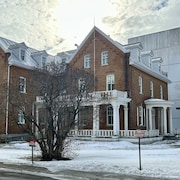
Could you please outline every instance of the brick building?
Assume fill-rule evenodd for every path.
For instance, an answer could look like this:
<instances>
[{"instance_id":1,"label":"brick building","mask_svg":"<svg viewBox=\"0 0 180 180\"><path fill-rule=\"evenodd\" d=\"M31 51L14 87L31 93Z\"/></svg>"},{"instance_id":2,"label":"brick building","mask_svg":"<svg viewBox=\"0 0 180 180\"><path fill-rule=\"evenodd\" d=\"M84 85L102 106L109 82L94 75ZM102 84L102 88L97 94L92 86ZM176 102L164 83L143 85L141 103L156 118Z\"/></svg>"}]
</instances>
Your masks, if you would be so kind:
<instances>
[{"instance_id":1,"label":"brick building","mask_svg":"<svg viewBox=\"0 0 180 180\"><path fill-rule=\"evenodd\" d=\"M103 137L122 136L128 137L135 136L135 130L141 128L144 132L146 137L165 135L169 133L173 133L171 108L173 103L168 101L167 90L168 92L167 86L170 82L167 77L167 76L161 69L162 59L153 57L153 51L148 51L144 52L141 43L137 43L125 45L124 46L119 43L114 41L100 30L96 27L94 27L87 36L78 48L74 55L72 57L69 64L70 67L81 68L93 73L96 80L93 88L82 105L87 109L86 116L79 114L79 118L84 118L86 122L84 129L77 132L71 132L79 136Z\"/></svg>"},{"instance_id":2,"label":"brick building","mask_svg":"<svg viewBox=\"0 0 180 180\"><path fill-rule=\"evenodd\" d=\"M34 81L32 77L34 68L41 68L50 56L44 51L38 51L32 48L27 47L25 43L17 43L4 38L0 37L0 87L1 91L0 96L1 101L0 108L0 136L3 140L5 137L10 138L20 136L24 137L26 135L18 126L18 124L22 124L26 123L24 119L24 115L21 108L26 112L32 113L32 107L37 95L39 95L37 89L33 88ZM23 104L23 107L19 107Z\"/></svg>"},{"instance_id":3,"label":"brick building","mask_svg":"<svg viewBox=\"0 0 180 180\"><path fill-rule=\"evenodd\" d=\"M37 122L44 115L43 106L43 101L39 96L38 92L31 88L33 83L32 74L34 68L42 68L47 61L58 60L62 62L67 62L69 68L79 68L92 73L94 77L94 85L87 93L82 104L84 111L80 112L76 120L84 120L84 128L77 131L77 128L71 131L71 135L94 137L134 137L137 129L142 129L145 137L155 137L161 135L173 134L171 107L173 103L168 100L168 85L169 81L166 74L162 71L161 67L162 59L153 57L153 51L143 51L142 43L136 43L123 45L113 40L95 26L76 50L58 53L56 56L47 55L46 51L38 51L32 48L27 47L25 43L17 43L0 37L0 61L1 75L0 77L1 91L0 135L6 135L23 134L18 128L17 123L25 123L22 112L14 110L10 103L15 91L18 91L17 99L23 96L30 108L24 107L26 111L32 111L36 117ZM85 81L82 76L78 78L82 80ZM82 81L76 82L81 83Z\"/></svg>"}]
</instances>

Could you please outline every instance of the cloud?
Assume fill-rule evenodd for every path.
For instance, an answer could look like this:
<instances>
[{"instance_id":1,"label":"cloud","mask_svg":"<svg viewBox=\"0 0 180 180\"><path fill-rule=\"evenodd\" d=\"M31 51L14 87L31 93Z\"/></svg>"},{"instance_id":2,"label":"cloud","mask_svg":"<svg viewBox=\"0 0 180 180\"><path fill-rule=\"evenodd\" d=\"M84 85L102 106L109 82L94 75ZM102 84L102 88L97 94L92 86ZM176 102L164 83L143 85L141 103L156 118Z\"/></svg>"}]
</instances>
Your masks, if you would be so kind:
<instances>
[{"instance_id":1,"label":"cloud","mask_svg":"<svg viewBox=\"0 0 180 180\"><path fill-rule=\"evenodd\" d=\"M131 37L137 36L164 30L180 26L180 21L177 20L180 14L179 9L180 5L180 1L176 0L140 0L111 0L111 3L115 6L116 10L116 15L112 17L108 16L103 18L103 23L109 26L113 27L110 32L111 36L122 43L127 43L127 39Z\"/></svg>"},{"instance_id":2,"label":"cloud","mask_svg":"<svg viewBox=\"0 0 180 180\"><path fill-rule=\"evenodd\" d=\"M25 42L28 46L32 46L33 48L42 49L51 49L59 44L63 42L64 38L60 36L60 30L57 24L58 24L55 12L55 10L59 2L58 0L52 0L54 1L46 0L4 0L0 2L0 12L1 10L0 23L1 21L0 29L1 27L0 36L13 40L17 42Z\"/></svg>"}]
</instances>

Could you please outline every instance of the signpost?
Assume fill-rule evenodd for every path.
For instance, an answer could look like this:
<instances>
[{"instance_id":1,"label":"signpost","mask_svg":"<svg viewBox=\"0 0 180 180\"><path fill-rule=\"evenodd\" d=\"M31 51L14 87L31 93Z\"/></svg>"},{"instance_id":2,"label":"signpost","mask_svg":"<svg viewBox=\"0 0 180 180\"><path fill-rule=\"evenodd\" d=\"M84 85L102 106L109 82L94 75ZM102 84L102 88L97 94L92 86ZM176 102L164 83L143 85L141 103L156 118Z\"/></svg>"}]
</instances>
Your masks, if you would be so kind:
<instances>
[{"instance_id":1,"label":"signpost","mask_svg":"<svg viewBox=\"0 0 180 180\"><path fill-rule=\"evenodd\" d=\"M34 140L30 140L29 142L29 146L33 147L32 148L32 165L33 163L33 159L34 161L33 155L33 151L35 146L35 142L37 141Z\"/></svg>"},{"instance_id":2,"label":"signpost","mask_svg":"<svg viewBox=\"0 0 180 180\"><path fill-rule=\"evenodd\" d=\"M138 140L139 144L138 142L139 146L139 170L142 170L141 165L141 145L140 147L141 142L140 144L140 139L144 137L144 132L142 130L138 130L135 132L135 136L138 138L139 142Z\"/></svg>"}]
</instances>

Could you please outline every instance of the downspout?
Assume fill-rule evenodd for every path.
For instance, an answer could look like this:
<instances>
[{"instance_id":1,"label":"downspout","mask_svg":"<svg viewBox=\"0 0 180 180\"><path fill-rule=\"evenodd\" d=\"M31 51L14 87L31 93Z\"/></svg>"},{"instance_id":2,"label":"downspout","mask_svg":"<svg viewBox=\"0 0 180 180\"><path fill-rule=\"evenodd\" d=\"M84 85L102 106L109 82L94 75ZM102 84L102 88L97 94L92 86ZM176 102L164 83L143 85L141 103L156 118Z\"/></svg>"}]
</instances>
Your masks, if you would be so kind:
<instances>
[{"instance_id":1,"label":"downspout","mask_svg":"<svg viewBox=\"0 0 180 180\"><path fill-rule=\"evenodd\" d=\"M10 68L11 64L8 63L8 67L7 82L7 89L6 104L6 117L5 130L5 134L8 135L8 126L9 112L9 91L10 87L9 89L10 83Z\"/></svg>"},{"instance_id":2,"label":"downspout","mask_svg":"<svg viewBox=\"0 0 180 180\"><path fill-rule=\"evenodd\" d=\"M129 98L130 96L129 83L129 66L128 68L129 64L129 54L126 53L125 56L125 65L124 63L125 69L125 92L126 90Z\"/></svg>"},{"instance_id":3,"label":"downspout","mask_svg":"<svg viewBox=\"0 0 180 180\"><path fill-rule=\"evenodd\" d=\"M94 30L94 34L92 35L94 35L93 39L94 37L94 93L96 90L96 66L95 68L96 64L96 46L95 39L96 41L95 37L96 39L95 34L95 28Z\"/></svg>"}]
</instances>

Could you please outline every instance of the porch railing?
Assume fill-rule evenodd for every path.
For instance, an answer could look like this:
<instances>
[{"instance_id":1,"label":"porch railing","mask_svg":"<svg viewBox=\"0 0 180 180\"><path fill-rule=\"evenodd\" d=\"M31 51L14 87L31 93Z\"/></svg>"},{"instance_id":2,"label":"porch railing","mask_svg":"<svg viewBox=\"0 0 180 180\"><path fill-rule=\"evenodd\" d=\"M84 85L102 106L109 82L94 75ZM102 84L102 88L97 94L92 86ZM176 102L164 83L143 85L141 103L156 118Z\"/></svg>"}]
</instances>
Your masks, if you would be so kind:
<instances>
[{"instance_id":1,"label":"porch railing","mask_svg":"<svg viewBox=\"0 0 180 180\"><path fill-rule=\"evenodd\" d=\"M96 131L90 130L71 130L69 134L70 136L85 137L94 137L92 136L99 137L113 137L114 135L113 130L100 130ZM122 137L136 137L136 130L120 130L119 132L119 136ZM159 136L159 130L142 130L143 133L144 131L144 137L155 137Z\"/></svg>"},{"instance_id":2,"label":"porch railing","mask_svg":"<svg viewBox=\"0 0 180 180\"><path fill-rule=\"evenodd\" d=\"M90 98L98 98L96 99L103 98L107 98L118 97L127 98L127 92L119 91L115 90L111 90L113 91L96 91L92 93L88 93L87 97Z\"/></svg>"}]
</instances>

